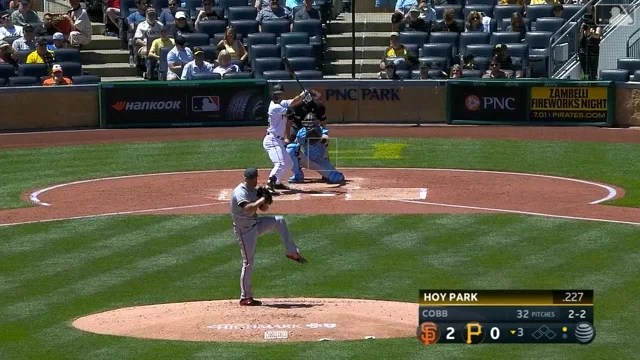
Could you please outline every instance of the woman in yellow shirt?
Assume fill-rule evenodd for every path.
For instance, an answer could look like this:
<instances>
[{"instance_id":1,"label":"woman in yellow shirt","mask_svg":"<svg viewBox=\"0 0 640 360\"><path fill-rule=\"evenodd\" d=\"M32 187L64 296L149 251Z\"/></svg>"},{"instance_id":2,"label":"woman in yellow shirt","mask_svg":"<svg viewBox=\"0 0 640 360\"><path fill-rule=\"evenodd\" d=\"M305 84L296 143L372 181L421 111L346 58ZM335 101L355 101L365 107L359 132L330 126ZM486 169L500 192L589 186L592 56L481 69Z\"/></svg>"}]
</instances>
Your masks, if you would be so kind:
<instances>
[{"instance_id":1,"label":"woman in yellow shirt","mask_svg":"<svg viewBox=\"0 0 640 360\"><path fill-rule=\"evenodd\" d=\"M525 4L524 0L500 0L499 5L518 5L525 6ZM533 5L533 0L531 2Z\"/></svg>"},{"instance_id":2,"label":"woman in yellow shirt","mask_svg":"<svg viewBox=\"0 0 640 360\"><path fill-rule=\"evenodd\" d=\"M246 63L248 54L244 46L241 41L236 38L237 36L236 29L232 26L227 26L225 34L225 38L218 43L216 48L218 52L225 50L228 52L232 60L240 60Z\"/></svg>"}]
</instances>

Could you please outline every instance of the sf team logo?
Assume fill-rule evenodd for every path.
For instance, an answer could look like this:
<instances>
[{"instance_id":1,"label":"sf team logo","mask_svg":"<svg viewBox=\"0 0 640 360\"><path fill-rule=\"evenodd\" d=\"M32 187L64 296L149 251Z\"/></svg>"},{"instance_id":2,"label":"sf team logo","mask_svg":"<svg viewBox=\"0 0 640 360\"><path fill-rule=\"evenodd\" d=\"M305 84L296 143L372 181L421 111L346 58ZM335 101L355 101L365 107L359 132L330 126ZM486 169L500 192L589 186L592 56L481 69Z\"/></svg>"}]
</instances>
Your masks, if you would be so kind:
<instances>
[{"instance_id":1,"label":"sf team logo","mask_svg":"<svg viewBox=\"0 0 640 360\"><path fill-rule=\"evenodd\" d=\"M435 323L431 322L425 322L419 325L418 331L418 335L419 339L423 344L428 345L435 344L439 341L440 335L440 331L438 327Z\"/></svg>"}]
</instances>

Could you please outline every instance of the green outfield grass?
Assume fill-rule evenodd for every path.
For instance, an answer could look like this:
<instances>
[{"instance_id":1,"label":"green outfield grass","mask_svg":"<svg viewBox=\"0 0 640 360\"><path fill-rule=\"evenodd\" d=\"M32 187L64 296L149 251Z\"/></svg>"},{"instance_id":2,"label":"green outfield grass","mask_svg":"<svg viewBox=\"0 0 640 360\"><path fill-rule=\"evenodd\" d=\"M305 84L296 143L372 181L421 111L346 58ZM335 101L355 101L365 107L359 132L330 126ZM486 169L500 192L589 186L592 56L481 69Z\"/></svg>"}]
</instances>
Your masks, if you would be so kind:
<instances>
[{"instance_id":1,"label":"green outfield grass","mask_svg":"<svg viewBox=\"0 0 640 360\"><path fill-rule=\"evenodd\" d=\"M126 306L183 301L238 298L241 257L227 216L125 216L0 227L0 359L125 359L173 359L186 357L200 359L344 358L381 359L635 359L640 355L640 345L635 338L640 309L640 227L636 226L509 215L418 215L286 216L294 236L310 262L305 267L284 258L281 243L274 234L259 239L253 288L257 297L289 297L300 296L367 298L417 302L418 288L594 288L596 340L588 346L508 345L465 346L451 345L421 346L415 338L388 340L279 344L235 344L144 340L98 335L75 330L70 326L72 319L92 313ZM626 196L614 204L637 207L640 203L640 146L629 144L596 144L565 142L387 139L339 139L339 166L466 168L541 173L602 181L625 188ZM128 174L270 165L259 141L210 141L81 146L0 151L0 208L29 206L19 198L23 191L73 180Z\"/></svg>"}]
</instances>

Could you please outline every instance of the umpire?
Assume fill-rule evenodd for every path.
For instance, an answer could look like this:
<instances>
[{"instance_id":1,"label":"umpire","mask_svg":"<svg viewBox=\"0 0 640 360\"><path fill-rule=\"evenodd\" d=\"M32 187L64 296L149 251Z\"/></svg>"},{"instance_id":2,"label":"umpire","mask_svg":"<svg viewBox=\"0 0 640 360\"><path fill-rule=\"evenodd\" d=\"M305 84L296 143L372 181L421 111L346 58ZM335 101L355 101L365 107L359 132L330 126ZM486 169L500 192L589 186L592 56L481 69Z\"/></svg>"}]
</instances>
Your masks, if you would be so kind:
<instances>
[{"instance_id":1,"label":"umpire","mask_svg":"<svg viewBox=\"0 0 640 360\"><path fill-rule=\"evenodd\" d=\"M310 90L313 97L309 102L307 98L300 104L294 107L288 107L286 114L287 118L292 121L291 131L287 139L289 144L295 142L296 136L299 130L303 128L302 122L308 114L313 113L323 127L326 120L326 110L325 106L320 99L322 94L314 90Z\"/></svg>"}]
</instances>

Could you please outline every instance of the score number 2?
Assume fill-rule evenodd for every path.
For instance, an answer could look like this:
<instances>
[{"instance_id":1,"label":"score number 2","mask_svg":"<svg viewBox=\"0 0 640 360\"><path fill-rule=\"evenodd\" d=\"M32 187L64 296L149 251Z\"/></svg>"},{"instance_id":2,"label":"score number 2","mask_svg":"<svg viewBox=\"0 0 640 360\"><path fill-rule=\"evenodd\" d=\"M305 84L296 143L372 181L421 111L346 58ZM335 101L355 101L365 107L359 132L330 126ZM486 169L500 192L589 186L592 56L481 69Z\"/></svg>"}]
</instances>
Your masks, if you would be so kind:
<instances>
[{"instance_id":1,"label":"score number 2","mask_svg":"<svg viewBox=\"0 0 640 360\"><path fill-rule=\"evenodd\" d=\"M500 329L496 327L492 327L490 331L490 337L494 340L496 340L500 338ZM446 339L449 340L455 340L455 328L453 327L447 327L447 332ZM517 336L522 336L522 330L523 329L519 328L519 335Z\"/></svg>"}]
</instances>

